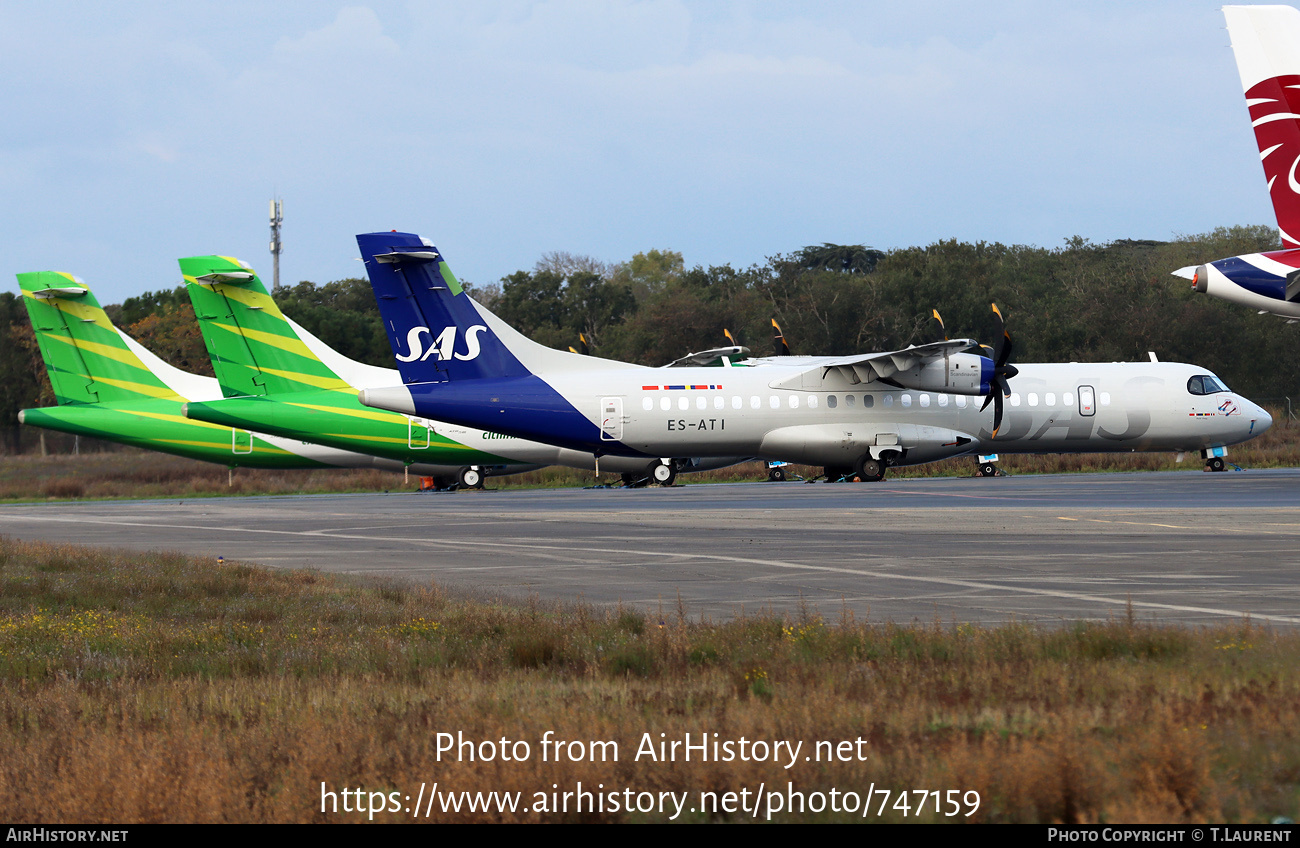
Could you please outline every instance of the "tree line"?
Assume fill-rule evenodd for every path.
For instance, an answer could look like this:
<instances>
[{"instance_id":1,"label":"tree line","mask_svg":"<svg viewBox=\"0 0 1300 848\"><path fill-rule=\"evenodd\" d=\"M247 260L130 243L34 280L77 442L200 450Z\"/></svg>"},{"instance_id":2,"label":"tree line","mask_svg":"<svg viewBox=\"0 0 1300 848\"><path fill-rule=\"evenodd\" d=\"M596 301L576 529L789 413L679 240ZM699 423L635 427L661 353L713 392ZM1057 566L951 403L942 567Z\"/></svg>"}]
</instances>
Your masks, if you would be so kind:
<instances>
[{"instance_id":1,"label":"tree line","mask_svg":"<svg viewBox=\"0 0 1300 848\"><path fill-rule=\"evenodd\" d=\"M664 365L688 352L727 345L724 329L759 356L773 353L772 320L778 321L795 354L844 354L899 348L944 337L930 310L941 311L950 337L971 337L993 345L998 326L989 304L996 302L1006 319L1018 362L1145 360L1151 350L1163 360L1193 362L1218 374L1230 387L1256 400L1300 395L1300 362L1294 354L1296 329L1277 318L1193 292L1172 270L1234 255L1280 249L1276 229L1263 226L1223 228L1170 241L1124 240L1100 244L1076 237L1055 248L952 240L882 251L863 245L816 245L742 269L728 265L687 268L681 253L653 249L616 265L562 252L548 253L530 270L520 270L488 286L465 285L471 294L528 337L564 350L584 339L592 355L649 365ZM277 294L282 311L347 357L390 368L393 359L367 280L345 279L320 285L304 281ZM209 375L213 373L184 286L133 297L105 309L119 327L175 366ZM0 353L0 423L9 452L22 450L17 410L54 402L25 311L16 294L0 293L0 327L6 334Z\"/></svg>"}]
</instances>

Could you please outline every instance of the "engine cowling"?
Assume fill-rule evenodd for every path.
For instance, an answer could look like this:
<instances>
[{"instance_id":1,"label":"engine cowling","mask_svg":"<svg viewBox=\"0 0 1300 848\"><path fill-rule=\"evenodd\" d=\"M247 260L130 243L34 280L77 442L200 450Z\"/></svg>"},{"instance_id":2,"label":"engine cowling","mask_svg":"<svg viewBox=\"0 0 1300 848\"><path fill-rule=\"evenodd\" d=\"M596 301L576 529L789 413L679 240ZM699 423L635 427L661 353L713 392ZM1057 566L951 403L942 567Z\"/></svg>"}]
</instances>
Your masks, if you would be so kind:
<instances>
[{"instance_id":1,"label":"engine cowling","mask_svg":"<svg viewBox=\"0 0 1300 848\"><path fill-rule=\"evenodd\" d=\"M1204 293L1208 292L1208 282L1209 278L1206 265L1196 267L1192 280L1192 287L1195 292Z\"/></svg>"},{"instance_id":2,"label":"engine cowling","mask_svg":"<svg viewBox=\"0 0 1300 848\"><path fill-rule=\"evenodd\" d=\"M975 396L987 395L990 390L990 382L995 368L991 359L977 354L961 353L933 359L907 370L894 372L888 379L903 387L916 390Z\"/></svg>"}]
</instances>

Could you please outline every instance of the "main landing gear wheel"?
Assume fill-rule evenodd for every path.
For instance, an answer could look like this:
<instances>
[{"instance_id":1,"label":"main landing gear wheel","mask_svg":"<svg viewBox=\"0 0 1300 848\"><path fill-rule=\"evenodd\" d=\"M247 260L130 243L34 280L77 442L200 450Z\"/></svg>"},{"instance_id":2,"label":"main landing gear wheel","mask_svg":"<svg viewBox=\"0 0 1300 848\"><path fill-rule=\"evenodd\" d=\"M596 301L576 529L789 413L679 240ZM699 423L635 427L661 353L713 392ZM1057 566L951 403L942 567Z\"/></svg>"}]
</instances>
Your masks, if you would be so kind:
<instances>
[{"instance_id":1,"label":"main landing gear wheel","mask_svg":"<svg viewBox=\"0 0 1300 848\"><path fill-rule=\"evenodd\" d=\"M873 459L869 454L859 462L857 472L860 479L864 482L876 482L882 480L885 476L887 467L887 463L882 459L881 460Z\"/></svg>"},{"instance_id":2,"label":"main landing gear wheel","mask_svg":"<svg viewBox=\"0 0 1300 848\"><path fill-rule=\"evenodd\" d=\"M1207 467L1209 471L1216 472L1222 472L1226 470L1226 461L1221 457L1212 457L1207 462Z\"/></svg>"},{"instance_id":3,"label":"main landing gear wheel","mask_svg":"<svg viewBox=\"0 0 1300 848\"><path fill-rule=\"evenodd\" d=\"M996 466L992 463L983 463L978 466L977 472L977 476L986 477L993 477L997 475L997 471Z\"/></svg>"},{"instance_id":4,"label":"main landing gear wheel","mask_svg":"<svg viewBox=\"0 0 1300 848\"><path fill-rule=\"evenodd\" d=\"M676 469L672 464L660 462L652 466L650 470L651 479L656 483L665 487L673 485L676 475Z\"/></svg>"},{"instance_id":5,"label":"main landing gear wheel","mask_svg":"<svg viewBox=\"0 0 1300 848\"><path fill-rule=\"evenodd\" d=\"M483 488L484 483L482 471L476 468L470 467L466 467L461 469L458 476L458 481L461 488Z\"/></svg>"}]
</instances>

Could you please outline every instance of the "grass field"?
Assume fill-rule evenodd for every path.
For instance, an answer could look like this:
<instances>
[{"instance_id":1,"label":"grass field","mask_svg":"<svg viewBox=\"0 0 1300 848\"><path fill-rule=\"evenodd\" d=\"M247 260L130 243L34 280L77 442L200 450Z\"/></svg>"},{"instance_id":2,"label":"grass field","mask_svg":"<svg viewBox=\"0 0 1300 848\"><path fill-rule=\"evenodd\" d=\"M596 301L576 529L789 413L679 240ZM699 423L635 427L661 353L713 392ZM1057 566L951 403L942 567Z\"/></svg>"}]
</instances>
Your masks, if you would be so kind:
<instances>
[{"instance_id":1,"label":"grass field","mask_svg":"<svg viewBox=\"0 0 1300 848\"><path fill-rule=\"evenodd\" d=\"M657 614L451 596L434 586L368 582L311 572L274 571L243 564L0 540L0 820L18 823L177 821L286 822L366 820L369 814L342 810L380 806L376 821L659 821L673 818L675 798L683 799L679 821L726 820L767 818L784 821L862 820L861 800L870 798L867 821L1092 822L1259 822L1300 813L1300 634L1242 623L1209 629L1165 628L1127 618L1050 630L1013 623L990 629L940 622L900 625L805 613L788 618L754 616L717 624L672 607ZM749 761L650 760L643 745L683 740L687 734L721 742L750 741ZM515 810L498 794L485 810L443 811L461 792L521 793ZM553 811L577 785L600 793L604 809ZM667 797L667 812L621 809ZM453 740L474 741L473 762ZM544 738L584 744L543 748ZM423 798L418 817L404 810Z\"/></svg>"},{"instance_id":2,"label":"grass field","mask_svg":"<svg viewBox=\"0 0 1300 848\"><path fill-rule=\"evenodd\" d=\"M0 820L36 823L166 821L296 822L366 820L378 804L377 821L780 821L1257 822L1300 814L1300 634L1243 623L1210 629L1166 628L1128 618L1056 629L856 621L849 615L750 616L718 625L674 607L657 614L452 596L437 588L198 561L180 555L132 554L0 539ZM377 471L251 471L130 450L0 458L0 500L414 490L419 480ZM1195 455L1178 466L1170 454L1003 457L1007 473L1201 468ZM1295 424L1279 416L1271 432L1229 452L1244 467L1300 466ZM685 741L768 743L764 759L655 761L643 746ZM492 488L592 485L591 473L554 468L488 481ZM761 465L679 477L681 483L763 479ZM898 476L969 475L970 458L893 471ZM473 762L457 756L456 734L473 743ZM583 809L574 809L578 787L594 794ZM547 749L544 738L573 744Z\"/></svg>"}]
</instances>

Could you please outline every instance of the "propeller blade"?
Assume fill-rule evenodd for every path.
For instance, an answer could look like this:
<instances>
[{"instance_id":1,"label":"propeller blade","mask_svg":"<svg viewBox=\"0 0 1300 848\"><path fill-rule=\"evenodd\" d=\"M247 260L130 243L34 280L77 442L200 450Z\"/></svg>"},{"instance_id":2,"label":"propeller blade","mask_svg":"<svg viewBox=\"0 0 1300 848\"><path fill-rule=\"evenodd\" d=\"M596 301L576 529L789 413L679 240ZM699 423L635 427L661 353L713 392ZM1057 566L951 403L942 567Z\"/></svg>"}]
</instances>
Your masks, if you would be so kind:
<instances>
[{"instance_id":1,"label":"propeller blade","mask_svg":"<svg viewBox=\"0 0 1300 848\"><path fill-rule=\"evenodd\" d=\"M774 355L779 356L789 356L791 353L789 346L784 337L781 329L774 317L771 321L774 332L774 346L775 350Z\"/></svg>"},{"instance_id":2,"label":"propeller blade","mask_svg":"<svg viewBox=\"0 0 1300 848\"><path fill-rule=\"evenodd\" d=\"M940 314L936 309L932 309L932 315L939 323L944 335L944 340L947 341L948 337L946 333L946 327Z\"/></svg>"},{"instance_id":3,"label":"propeller blade","mask_svg":"<svg viewBox=\"0 0 1300 848\"><path fill-rule=\"evenodd\" d=\"M730 333L728 329L724 328L724 335L730 344L734 347L738 347L738 344Z\"/></svg>"},{"instance_id":4,"label":"propeller blade","mask_svg":"<svg viewBox=\"0 0 1300 848\"><path fill-rule=\"evenodd\" d=\"M998 341L996 349L993 354L994 367L989 392L981 408L981 413L992 403L994 407L992 438L996 438L1002 424L1004 412L1004 398L1012 395L1008 380L1018 374L1018 369L1008 363L1014 348L1010 334L1006 327L1004 318L996 303L992 303L991 307L998 320L1002 336ZM987 344L980 347L988 348Z\"/></svg>"},{"instance_id":5,"label":"propeller blade","mask_svg":"<svg viewBox=\"0 0 1300 848\"><path fill-rule=\"evenodd\" d=\"M1013 347L1012 340L1006 328L1003 316L996 304L992 303L992 310L998 319L1002 337L998 341L997 348L994 357L995 366L1000 369L1008 363Z\"/></svg>"}]
</instances>

